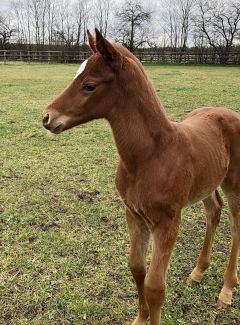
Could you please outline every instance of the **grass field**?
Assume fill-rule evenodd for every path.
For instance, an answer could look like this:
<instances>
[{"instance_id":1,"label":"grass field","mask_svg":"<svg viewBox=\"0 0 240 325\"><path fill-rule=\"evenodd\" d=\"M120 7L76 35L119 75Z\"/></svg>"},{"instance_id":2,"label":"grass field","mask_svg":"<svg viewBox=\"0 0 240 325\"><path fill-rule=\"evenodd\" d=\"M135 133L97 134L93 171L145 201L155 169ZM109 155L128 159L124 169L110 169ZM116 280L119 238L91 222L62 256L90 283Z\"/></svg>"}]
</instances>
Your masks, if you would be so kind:
<instances>
[{"instance_id":1,"label":"grass field","mask_svg":"<svg viewBox=\"0 0 240 325\"><path fill-rule=\"evenodd\" d=\"M122 325L131 324L136 312L136 290L127 265L127 254L129 246L123 207L115 190L114 179L117 157L109 127L105 121L96 121L74 129L55 137L48 135L41 125L41 112L45 105L71 81L77 68L76 65L12 65L0 66L0 153L1 175L0 190L0 324L35 324L48 325L53 324ZM203 241L205 226L202 204L184 210L181 229L169 269L167 298L163 313L163 325L219 324L224 325L240 324L240 289L235 293L232 307L225 311L217 310L215 304L220 289L230 247L230 235L227 217L228 210L225 206L220 226L216 237L211 267L206 273L203 283L192 287L184 284L194 265ZM169 115L177 120L183 118L186 113L199 106L227 106L240 112L240 67L176 66L158 66L148 64L146 68Z\"/></svg>"}]
</instances>

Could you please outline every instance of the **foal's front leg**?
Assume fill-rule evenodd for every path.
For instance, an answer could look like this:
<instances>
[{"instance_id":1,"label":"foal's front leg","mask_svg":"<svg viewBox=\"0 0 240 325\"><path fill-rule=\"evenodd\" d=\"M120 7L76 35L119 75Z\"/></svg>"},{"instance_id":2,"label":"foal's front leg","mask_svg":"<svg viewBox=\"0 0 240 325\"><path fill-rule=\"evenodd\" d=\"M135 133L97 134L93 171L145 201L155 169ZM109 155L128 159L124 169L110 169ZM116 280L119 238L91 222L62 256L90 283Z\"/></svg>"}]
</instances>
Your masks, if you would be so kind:
<instances>
[{"instance_id":1,"label":"foal's front leg","mask_svg":"<svg viewBox=\"0 0 240 325\"><path fill-rule=\"evenodd\" d=\"M180 220L180 216L176 216L171 219L170 217L166 217L162 219L153 231L153 254L150 268L148 273L145 279L145 294L150 314L150 325L159 325L161 317L161 308L164 302L165 294L165 285L167 269L176 238L177 237Z\"/></svg>"},{"instance_id":2,"label":"foal's front leg","mask_svg":"<svg viewBox=\"0 0 240 325\"><path fill-rule=\"evenodd\" d=\"M126 215L129 232L130 238L130 243L129 266L137 286L139 302L139 310L138 315L132 325L145 325L149 314L148 308L145 297L144 290L144 281L146 273L146 269L145 260L150 234L148 229L145 223L141 218L141 217L132 213L127 209L126 211Z\"/></svg>"}]
</instances>

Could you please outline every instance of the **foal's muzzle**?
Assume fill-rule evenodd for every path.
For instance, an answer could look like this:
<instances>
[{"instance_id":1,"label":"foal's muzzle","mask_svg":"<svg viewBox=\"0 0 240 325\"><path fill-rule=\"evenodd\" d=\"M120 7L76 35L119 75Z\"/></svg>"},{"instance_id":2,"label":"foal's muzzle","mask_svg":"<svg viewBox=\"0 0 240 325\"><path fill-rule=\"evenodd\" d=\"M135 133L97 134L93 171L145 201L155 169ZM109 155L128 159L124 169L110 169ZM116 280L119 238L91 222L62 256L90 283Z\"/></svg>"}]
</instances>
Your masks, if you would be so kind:
<instances>
[{"instance_id":1,"label":"foal's muzzle","mask_svg":"<svg viewBox=\"0 0 240 325\"><path fill-rule=\"evenodd\" d=\"M51 117L50 113L45 113L43 116L42 122L44 127L48 130L52 132L53 133L57 133L55 134L62 132L64 128L64 124L56 119L57 118L51 118Z\"/></svg>"}]
</instances>

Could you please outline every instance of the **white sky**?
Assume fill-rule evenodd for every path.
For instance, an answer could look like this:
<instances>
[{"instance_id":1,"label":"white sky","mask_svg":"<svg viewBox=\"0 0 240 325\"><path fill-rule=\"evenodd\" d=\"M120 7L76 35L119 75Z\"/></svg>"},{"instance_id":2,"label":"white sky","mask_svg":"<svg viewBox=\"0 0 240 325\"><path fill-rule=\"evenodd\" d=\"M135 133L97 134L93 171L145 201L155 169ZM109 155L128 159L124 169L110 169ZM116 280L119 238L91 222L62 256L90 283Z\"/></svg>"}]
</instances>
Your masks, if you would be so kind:
<instances>
[{"instance_id":1,"label":"white sky","mask_svg":"<svg viewBox=\"0 0 240 325\"><path fill-rule=\"evenodd\" d=\"M0 9L1 11L4 10L8 9L10 7L11 3L11 1L9 0L0 0Z\"/></svg>"},{"instance_id":2,"label":"white sky","mask_svg":"<svg viewBox=\"0 0 240 325\"><path fill-rule=\"evenodd\" d=\"M0 0L0 8L1 12L3 10L9 9L11 6L11 0ZM151 2L151 6L157 8L159 4L163 2L162 0L152 0ZM117 2L121 2L121 0L115 0L115 4ZM148 2L147 0L146 3ZM71 1L73 0L69 0ZM171 0L170 1L171 3Z\"/></svg>"}]
</instances>

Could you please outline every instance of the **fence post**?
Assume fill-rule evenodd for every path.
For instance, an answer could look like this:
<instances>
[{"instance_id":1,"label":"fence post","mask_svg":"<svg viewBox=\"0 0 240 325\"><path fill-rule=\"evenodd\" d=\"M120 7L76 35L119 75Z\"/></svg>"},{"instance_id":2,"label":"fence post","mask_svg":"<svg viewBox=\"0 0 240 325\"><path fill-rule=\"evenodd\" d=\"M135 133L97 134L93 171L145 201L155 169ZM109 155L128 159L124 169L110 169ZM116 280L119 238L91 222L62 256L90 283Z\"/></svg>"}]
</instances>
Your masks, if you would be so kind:
<instances>
[{"instance_id":1,"label":"fence post","mask_svg":"<svg viewBox=\"0 0 240 325\"><path fill-rule=\"evenodd\" d=\"M52 52L48 51L48 64L50 64L51 58L51 53Z\"/></svg>"},{"instance_id":2,"label":"fence post","mask_svg":"<svg viewBox=\"0 0 240 325\"><path fill-rule=\"evenodd\" d=\"M28 49L28 64L30 64L30 51Z\"/></svg>"},{"instance_id":3,"label":"fence post","mask_svg":"<svg viewBox=\"0 0 240 325\"><path fill-rule=\"evenodd\" d=\"M22 59L22 51L20 51L20 61L24 61Z\"/></svg>"},{"instance_id":4,"label":"fence post","mask_svg":"<svg viewBox=\"0 0 240 325\"><path fill-rule=\"evenodd\" d=\"M6 64L7 57L6 52L6 50L4 50L4 64Z\"/></svg>"}]
</instances>

